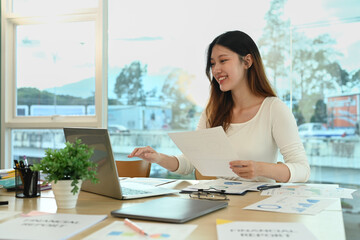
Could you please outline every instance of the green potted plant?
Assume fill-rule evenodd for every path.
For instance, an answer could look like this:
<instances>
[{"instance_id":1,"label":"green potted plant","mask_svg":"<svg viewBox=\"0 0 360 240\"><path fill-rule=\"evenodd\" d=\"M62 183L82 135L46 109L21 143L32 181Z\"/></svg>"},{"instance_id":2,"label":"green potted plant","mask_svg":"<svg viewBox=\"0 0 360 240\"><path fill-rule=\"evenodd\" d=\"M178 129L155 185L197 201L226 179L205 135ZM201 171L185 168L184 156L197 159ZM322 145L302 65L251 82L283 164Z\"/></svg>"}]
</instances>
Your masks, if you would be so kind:
<instances>
[{"instance_id":1,"label":"green potted plant","mask_svg":"<svg viewBox=\"0 0 360 240\"><path fill-rule=\"evenodd\" d=\"M66 142L64 148L60 149L47 149L45 152L45 156L39 163L35 164L30 168L34 171L42 171L45 176L45 182L51 183L57 204L59 208L70 208L75 207L82 181L89 180L94 183L98 183L97 173L96 169L98 165L89 160L95 151L87 145L82 143L81 139L77 139L74 143ZM71 200L68 200L69 203L60 203L60 198L64 199L63 194L67 194ZM62 197L58 197L61 193Z\"/></svg>"}]
</instances>

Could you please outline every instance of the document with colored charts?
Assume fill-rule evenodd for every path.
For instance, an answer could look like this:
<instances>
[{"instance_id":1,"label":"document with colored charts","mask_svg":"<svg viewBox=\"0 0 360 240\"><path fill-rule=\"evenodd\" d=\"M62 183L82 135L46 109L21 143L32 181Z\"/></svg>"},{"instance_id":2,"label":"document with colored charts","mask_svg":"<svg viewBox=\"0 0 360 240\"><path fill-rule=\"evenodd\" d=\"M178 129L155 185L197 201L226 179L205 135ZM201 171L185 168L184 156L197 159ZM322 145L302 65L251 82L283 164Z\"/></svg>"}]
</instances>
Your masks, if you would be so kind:
<instances>
[{"instance_id":1,"label":"document with colored charts","mask_svg":"<svg viewBox=\"0 0 360 240\"><path fill-rule=\"evenodd\" d=\"M215 179L217 180L212 180L204 182L202 182L198 184L191 185L184 189L182 189L182 192L190 192L197 191L200 189L211 192L212 191L217 191L224 190L226 194L232 194L241 195L247 192L248 191L259 191L257 187L267 183L261 182L255 182L237 181L222 179Z\"/></svg>"},{"instance_id":2,"label":"document with colored charts","mask_svg":"<svg viewBox=\"0 0 360 240\"><path fill-rule=\"evenodd\" d=\"M87 237L83 240L97 240L99 239L104 240L109 239L113 240L120 239L138 240L149 239L161 239L182 240L187 238L193 231L198 225L185 224L179 225L181 224L154 223L140 222L135 223L144 230L144 232L148 234L148 236L143 235L135 231L129 227L125 225L123 221L115 221L110 224Z\"/></svg>"},{"instance_id":3,"label":"document with colored charts","mask_svg":"<svg viewBox=\"0 0 360 240\"><path fill-rule=\"evenodd\" d=\"M250 205L242 209L253 210L266 211L286 213L307 214L313 215L317 214L338 200L334 198L330 199L322 198L302 197L283 196L273 196L263 200Z\"/></svg>"},{"instance_id":4,"label":"document with colored charts","mask_svg":"<svg viewBox=\"0 0 360 240\"><path fill-rule=\"evenodd\" d=\"M306 226L300 223L280 222L254 222L232 221L220 219L216 219L216 224L218 240L240 239L245 240L269 240L273 239L280 240L304 240L302 239L310 240L314 240L318 239L306 228Z\"/></svg>"},{"instance_id":5,"label":"document with colored charts","mask_svg":"<svg viewBox=\"0 0 360 240\"><path fill-rule=\"evenodd\" d=\"M312 185L311 183L306 185L284 185L280 188L274 189L270 189L262 191L261 195L269 195L276 196L274 195L289 196L297 196L310 197L333 198L348 198L353 199L352 193L356 191L355 189L341 188L337 184L333 185L328 184L322 185L316 184Z\"/></svg>"}]
</instances>

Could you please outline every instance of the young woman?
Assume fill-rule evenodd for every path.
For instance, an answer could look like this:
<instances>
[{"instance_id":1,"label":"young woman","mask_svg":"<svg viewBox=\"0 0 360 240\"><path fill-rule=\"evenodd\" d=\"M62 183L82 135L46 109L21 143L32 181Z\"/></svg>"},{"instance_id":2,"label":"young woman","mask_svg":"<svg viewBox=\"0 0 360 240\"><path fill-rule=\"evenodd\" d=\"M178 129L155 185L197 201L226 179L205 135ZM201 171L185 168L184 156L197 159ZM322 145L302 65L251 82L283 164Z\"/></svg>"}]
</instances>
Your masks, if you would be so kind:
<instances>
[{"instance_id":1,"label":"young woman","mask_svg":"<svg viewBox=\"0 0 360 240\"><path fill-rule=\"evenodd\" d=\"M206 108L202 114L198 125L198 129L210 128L218 126L222 126L238 154L239 159L231 162L229 166L235 174L239 176L238 180L292 182L306 182L310 175L310 169L304 148L298 133L296 122L293 115L289 109L275 94L266 76L261 57L255 42L246 33L239 31L229 31L215 38L208 48L206 73L211 83L210 98ZM190 161L183 155L177 156L171 156L160 153L148 146L141 148L135 148L129 157L139 157L150 162L158 164L171 171L181 174L189 174L195 169ZM278 149L283 156L284 162L277 162Z\"/></svg>"}]
</instances>

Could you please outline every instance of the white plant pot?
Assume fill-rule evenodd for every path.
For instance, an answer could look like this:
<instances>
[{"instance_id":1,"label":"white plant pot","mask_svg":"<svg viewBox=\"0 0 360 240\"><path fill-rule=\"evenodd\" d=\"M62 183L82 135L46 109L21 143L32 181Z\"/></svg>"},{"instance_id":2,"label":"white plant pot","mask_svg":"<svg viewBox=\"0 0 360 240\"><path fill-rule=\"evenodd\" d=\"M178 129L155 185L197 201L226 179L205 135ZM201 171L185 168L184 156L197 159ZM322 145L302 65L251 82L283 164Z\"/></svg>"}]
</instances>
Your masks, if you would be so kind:
<instances>
[{"instance_id":1,"label":"white plant pot","mask_svg":"<svg viewBox=\"0 0 360 240\"><path fill-rule=\"evenodd\" d=\"M80 179L78 183L79 191L74 195L71 191L72 187L71 184L72 180L58 180L56 184L53 182L51 182L52 189L55 196L56 203L58 208L67 209L75 208L80 190L82 182Z\"/></svg>"}]
</instances>

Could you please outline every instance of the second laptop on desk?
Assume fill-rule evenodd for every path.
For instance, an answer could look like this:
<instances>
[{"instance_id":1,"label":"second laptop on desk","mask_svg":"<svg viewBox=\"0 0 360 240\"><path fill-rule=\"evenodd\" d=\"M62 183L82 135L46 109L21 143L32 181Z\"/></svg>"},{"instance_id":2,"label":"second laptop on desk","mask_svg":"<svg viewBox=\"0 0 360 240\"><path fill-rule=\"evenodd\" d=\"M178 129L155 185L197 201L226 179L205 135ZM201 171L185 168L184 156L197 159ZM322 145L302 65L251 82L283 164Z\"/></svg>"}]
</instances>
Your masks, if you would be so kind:
<instances>
[{"instance_id":1,"label":"second laptop on desk","mask_svg":"<svg viewBox=\"0 0 360 240\"><path fill-rule=\"evenodd\" d=\"M203 200L187 198L175 197L163 197L141 203L137 203L127 207L123 207L119 209L111 211L111 215L115 217L128 218L155 221L175 223L184 223L191 220L199 217L227 207L229 202L225 201L221 201Z\"/></svg>"},{"instance_id":2,"label":"second laptop on desk","mask_svg":"<svg viewBox=\"0 0 360 240\"><path fill-rule=\"evenodd\" d=\"M98 164L97 170L99 182L100 183L94 184L89 181L84 181L82 185L81 190L90 192L118 199L132 199L176 193L180 191L171 189L151 186L152 185L143 184L136 182L126 181L122 181L119 179L109 136L107 129L85 128L64 128L64 132L66 141L73 142L77 139L81 139L83 144L84 143L95 149L94 153L90 160Z\"/></svg>"}]
</instances>

